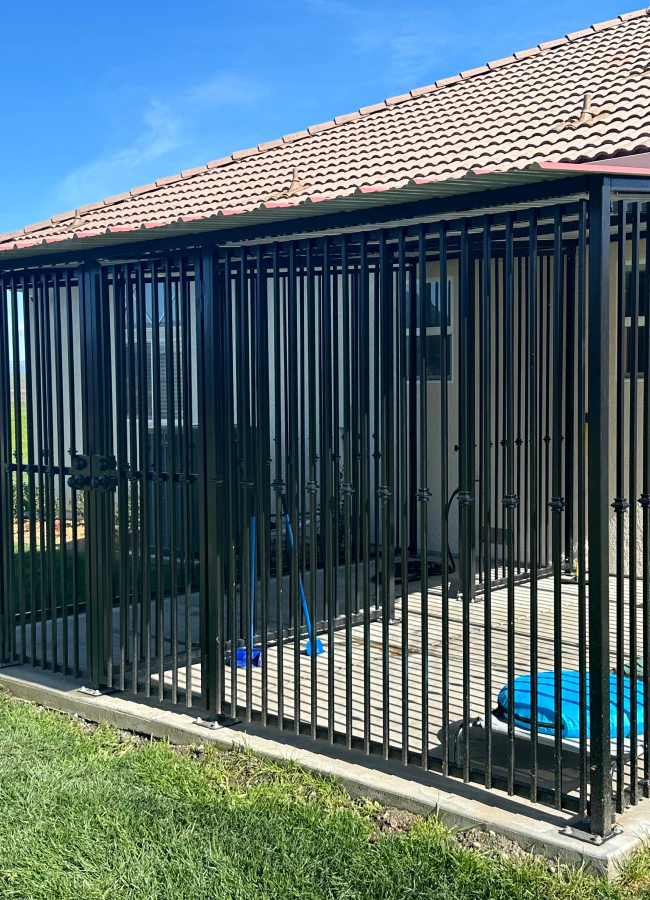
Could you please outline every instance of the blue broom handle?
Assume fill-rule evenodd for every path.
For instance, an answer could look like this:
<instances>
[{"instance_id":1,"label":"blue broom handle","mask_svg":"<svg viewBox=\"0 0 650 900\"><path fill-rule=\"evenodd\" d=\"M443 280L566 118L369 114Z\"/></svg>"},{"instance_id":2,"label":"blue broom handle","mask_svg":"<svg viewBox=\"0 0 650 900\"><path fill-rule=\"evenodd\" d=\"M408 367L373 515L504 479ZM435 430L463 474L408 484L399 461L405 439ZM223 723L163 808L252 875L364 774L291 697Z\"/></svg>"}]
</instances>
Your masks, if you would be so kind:
<instances>
[{"instance_id":1,"label":"blue broom handle","mask_svg":"<svg viewBox=\"0 0 650 900\"><path fill-rule=\"evenodd\" d=\"M299 573L299 588L303 611L310 641L312 641L312 631L311 622L309 614L301 575ZM285 511L285 519L290 547L292 554L294 551L294 544L293 535L288 512Z\"/></svg>"},{"instance_id":2,"label":"blue broom handle","mask_svg":"<svg viewBox=\"0 0 650 900\"><path fill-rule=\"evenodd\" d=\"M250 604L251 624L250 628L251 634L251 652L252 652L254 641L254 614L255 592L255 553L256 531L256 521L255 516L251 516L251 534L250 541L251 545L250 574Z\"/></svg>"}]
</instances>

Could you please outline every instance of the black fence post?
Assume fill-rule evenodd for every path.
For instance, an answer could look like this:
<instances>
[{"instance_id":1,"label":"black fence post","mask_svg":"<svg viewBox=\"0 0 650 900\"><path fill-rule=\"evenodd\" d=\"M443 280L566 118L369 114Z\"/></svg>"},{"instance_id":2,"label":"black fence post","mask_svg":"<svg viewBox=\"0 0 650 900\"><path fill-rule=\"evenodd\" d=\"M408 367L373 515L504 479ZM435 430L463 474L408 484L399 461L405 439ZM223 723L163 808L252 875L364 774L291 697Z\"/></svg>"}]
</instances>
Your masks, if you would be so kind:
<instances>
[{"instance_id":1,"label":"black fence post","mask_svg":"<svg viewBox=\"0 0 650 900\"><path fill-rule=\"evenodd\" d=\"M588 535L589 557L589 606L588 617L589 639L590 767L591 795L590 824L592 833L605 838L612 832L612 796L610 726L609 645L609 403L610 381L609 349L610 289L610 182L607 178L594 180L590 186L589 207L588 392Z\"/></svg>"},{"instance_id":2,"label":"black fence post","mask_svg":"<svg viewBox=\"0 0 650 900\"><path fill-rule=\"evenodd\" d=\"M7 292L4 280L0 280L0 543L0 588L2 592L0 599L0 665L9 663L13 656L13 642L12 637L14 613L14 595L12 571L13 543L12 463L11 450L12 445L11 426L10 370L7 303ZM16 361L11 361L15 372Z\"/></svg>"},{"instance_id":3,"label":"black fence post","mask_svg":"<svg viewBox=\"0 0 650 900\"><path fill-rule=\"evenodd\" d=\"M82 340L82 381L83 449L87 462L83 472L86 477L86 546L85 550L86 592L86 673L94 689L111 688L113 679L112 666L113 537L114 531L113 503L114 467L112 463L112 414L111 355L108 290L105 275L99 265L89 264L78 271L80 290L80 313Z\"/></svg>"}]
</instances>

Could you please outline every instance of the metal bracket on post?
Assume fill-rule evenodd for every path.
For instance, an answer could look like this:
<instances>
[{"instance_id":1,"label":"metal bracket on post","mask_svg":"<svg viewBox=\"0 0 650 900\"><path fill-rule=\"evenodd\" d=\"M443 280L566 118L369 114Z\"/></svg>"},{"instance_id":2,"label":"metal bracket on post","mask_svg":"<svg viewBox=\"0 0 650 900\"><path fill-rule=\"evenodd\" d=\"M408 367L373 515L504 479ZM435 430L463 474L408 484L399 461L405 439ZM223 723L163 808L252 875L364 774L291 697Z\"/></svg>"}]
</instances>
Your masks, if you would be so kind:
<instances>
[{"instance_id":1,"label":"metal bracket on post","mask_svg":"<svg viewBox=\"0 0 650 900\"><path fill-rule=\"evenodd\" d=\"M79 688L78 692L89 696L98 697L112 694L116 693L116 688L102 688L104 689L88 687L84 685Z\"/></svg>"},{"instance_id":2,"label":"metal bracket on post","mask_svg":"<svg viewBox=\"0 0 650 900\"><path fill-rule=\"evenodd\" d=\"M594 846L599 846L622 834L624 829L619 824L613 824L610 832L605 837L598 834L594 834L591 830L591 823L589 818L579 817L573 819L565 826L560 829L559 833L565 836L574 838Z\"/></svg>"},{"instance_id":3,"label":"metal bracket on post","mask_svg":"<svg viewBox=\"0 0 650 900\"><path fill-rule=\"evenodd\" d=\"M72 460L71 474L68 480L68 485L72 488L78 490L95 490L114 491L117 486L117 464L114 456L97 454L93 455L74 454Z\"/></svg>"},{"instance_id":4,"label":"metal bracket on post","mask_svg":"<svg viewBox=\"0 0 650 900\"><path fill-rule=\"evenodd\" d=\"M194 724L213 730L217 730L223 728L229 728L237 725L242 724L243 720L225 715L218 715L211 719L206 719L200 718L195 719Z\"/></svg>"}]
</instances>

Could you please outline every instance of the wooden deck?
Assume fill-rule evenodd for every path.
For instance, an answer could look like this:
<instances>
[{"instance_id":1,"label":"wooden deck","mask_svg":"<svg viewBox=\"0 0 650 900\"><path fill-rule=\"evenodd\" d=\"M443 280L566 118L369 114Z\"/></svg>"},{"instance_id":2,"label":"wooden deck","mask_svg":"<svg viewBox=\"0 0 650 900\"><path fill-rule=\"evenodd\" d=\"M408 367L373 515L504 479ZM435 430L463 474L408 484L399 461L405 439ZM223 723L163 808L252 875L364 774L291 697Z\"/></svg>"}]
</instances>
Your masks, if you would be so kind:
<instances>
[{"instance_id":1,"label":"wooden deck","mask_svg":"<svg viewBox=\"0 0 650 900\"><path fill-rule=\"evenodd\" d=\"M423 663L421 594L414 590L408 597L408 679L403 680L402 622L389 626L388 732L392 748L403 748L402 698L407 697L408 719L408 750L418 754L422 752L422 675ZM462 603L456 599L449 602L449 720L453 727L463 719L463 663L466 658L469 668L469 707L472 718L485 713L485 673L486 635L485 604L481 598L469 607L469 644L464 654ZM299 673L295 672L293 641L269 647L266 662L268 677L268 712L277 716L279 691L283 697L285 716L293 719L296 689L299 697L301 723L311 723L311 659L301 652ZM333 682L335 732L346 734L346 631L336 631L332 647L325 635L320 635L326 652L317 658L317 726L328 727L328 691L330 677ZM440 757L440 734L442 726L442 676L443 656L441 591L439 584L430 588L428 600L428 673L429 751ZM498 693L507 680L507 589L501 588L492 592L492 609L488 629L492 658L489 706L494 708ZM369 623L369 711L371 740L381 742L384 734L384 702L382 621ZM553 580L548 578L538 581L538 672L554 668ZM562 583L562 668L578 669L578 648L579 608L577 583ZM531 632L530 584L516 586L514 642L516 675L530 672ZM364 624L352 627L352 734L359 739L364 737ZM233 677L237 678L238 704L245 703L247 671L226 667L226 699L230 701ZM610 579L611 665L615 666L616 606L615 581ZM262 709L262 668L251 669L253 710ZM637 644L639 654L642 648L641 586L639 582L637 601L638 632ZM198 664L193 671L193 689L200 685L201 673ZM283 682L278 679L279 653L283 662ZM179 672L179 687L184 686L185 670ZM165 672L166 681L171 682L171 671ZM626 584L626 610L630 607ZM396 613L401 617L401 606L398 601ZM630 615L626 612L626 634ZM629 657L629 638L625 638Z\"/></svg>"}]
</instances>

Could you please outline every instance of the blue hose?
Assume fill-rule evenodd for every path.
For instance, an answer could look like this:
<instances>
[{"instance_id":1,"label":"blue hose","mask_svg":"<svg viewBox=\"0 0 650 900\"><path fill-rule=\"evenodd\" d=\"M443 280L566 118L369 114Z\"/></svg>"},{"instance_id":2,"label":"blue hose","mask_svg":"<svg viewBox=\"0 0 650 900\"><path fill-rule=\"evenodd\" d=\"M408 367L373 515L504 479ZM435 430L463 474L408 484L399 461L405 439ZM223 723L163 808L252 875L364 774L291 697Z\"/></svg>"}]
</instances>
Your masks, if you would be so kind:
<instances>
[{"instance_id":1,"label":"blue hose","mask_svg":"<svg viewBox=\"0 0 650 900\"><path fill-rule=\"evenodd\" d=\"M309 639L306 646L306 654L311 656L311 650L313 639L312 626L307 604L303 584L302 577L299 573L299 589L304 617ZM293 554L294 551L294 540L285 496L283 494L282 502L290 549ZM316 654L320 655L325 652L321 640L316 638Z\"/></svg>"}]
</instances>

